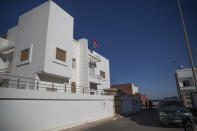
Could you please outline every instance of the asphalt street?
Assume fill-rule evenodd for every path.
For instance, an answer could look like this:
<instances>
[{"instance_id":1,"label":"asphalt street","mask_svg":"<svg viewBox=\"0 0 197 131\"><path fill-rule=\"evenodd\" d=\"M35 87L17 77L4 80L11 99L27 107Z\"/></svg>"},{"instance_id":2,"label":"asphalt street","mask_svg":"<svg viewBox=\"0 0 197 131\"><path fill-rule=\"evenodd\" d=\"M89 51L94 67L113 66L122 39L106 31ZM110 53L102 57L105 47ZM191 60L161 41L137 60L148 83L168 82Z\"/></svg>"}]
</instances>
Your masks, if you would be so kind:
<instances>
[{"instance_id":1,"label":"asphalt street","mask_svg":"<svg viewBox=\"0 0 197 131\"><path fill-rule=\"evenodd\" d=\"M156 110L152 110L150 111L143 111L127 117L123 117L122 119L113 120L111 119L105 120L98 122L88 123L84 125L72 128L63 131L184 131L184 129L182 127L174 125L170 125L169 127L164 127L160 126L159 121Z\"/></svg>"}]
</instances>

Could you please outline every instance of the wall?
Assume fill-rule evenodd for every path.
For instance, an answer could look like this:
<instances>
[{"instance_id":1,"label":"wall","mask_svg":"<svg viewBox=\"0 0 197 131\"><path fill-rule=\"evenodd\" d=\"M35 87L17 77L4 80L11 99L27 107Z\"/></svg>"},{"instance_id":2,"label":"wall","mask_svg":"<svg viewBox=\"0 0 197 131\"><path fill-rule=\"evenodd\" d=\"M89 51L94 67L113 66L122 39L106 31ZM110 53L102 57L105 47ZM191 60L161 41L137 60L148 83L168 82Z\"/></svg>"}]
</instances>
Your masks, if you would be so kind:
<instances>
[{"instance_id":1,"label":"wall","mask_svg":"<svg viewBox=\"0 0 197 131\"><path fill-rule=\"evenodd\" d=\"M139 88L132 83L132 93L135 94L139 92L138 89Z\"/></svg>"},{"instance_id":2,"label":"wall","mask_svg":"<svg viewBox=\"0 0 197 131\"><path fill-rule=\"evenodd\" d=\"M47 33L46 50L45 55L45 59L44 72L51 74L56 74L54 75L70 78L72 77L72 64L73 44L73 26L74 20L72 16L71 16L67 13L65 11L52 1L49 2L50 9L49 7L49 16ZM55 55L56 57L56 51L55 53L56 47L66 51L66 62L62 63L61 61L56 60Z\"/></svg>"},{"instance_id":3,"label":"wall","mask_svg":"<svg viewBox=\"0 0 197 131\"><path fill-rule=\"evenodd\" d=\"M70 127L74 125L81 124L85 122L103 118L113 116L113 98L114 97L110 96L90 95L62 93L47 92L43 92L20 89L4 88L0 88L0 130L5 131L38 131L46 129L60 130L61 129Z\"/></svg>"},{"instance_id":4,"label":"wall","mask_svg":"<svg viewBox=\"0 0 197 131\"><path fill-rule=\"evenodd\" d=\"M91 54L91 55L99 57L101 60L101 61L96 63L97 67L95 69L95 74L100 76L100 70L104 71L105 73L105 79L100 80L100 85L98 85L98 89L109 88L110 88L110 71L109 60L97 53L98 52L93 51ZM91 80L91 78L89 75L89 79Z\"/></svg>"},{"instance_id":5,"label":"wall","mask_svg":"<svg viewBox=\"0 0 197 131\"><path fill-rule=\"evenodd\" d=\"M43 70L44 66L44 60L46 44L46 37L48 25L49 7L49 2L45 2L45 3L20 16L19 19L17 27L18 28L14 28L8 32L8 37L12 36L12 40L16 39L14 40L16 41L11 70L11 74L14 75L34 78L35 76L35 72L40 72ZM32 52L30 56L30 59L29 64L21 64L19 60L20 60L20 53L22 49L31 48L32 46ZM17 30L17 32L15 31L18 35L14 35L14 31L15 30Z\"/></svg>"},{"instance_id":6,"label":"wall","mask_svg":"<svg viewBox=\"0 0 197 131\"><path fill-rule=\"evenodd\" d=\"M180 69L182 70L177 70L176 72L178 77L178 81L180 86L180 90L184 91L191 90L189 91L194 91L195 89L193 77L192 70L190 69ZM186 87L183 86L183 82L182 81L184 80L189 80L190 81L190 85L192 86Z\"/></svg>"},{"instance_id":7,"label":"wall","mask_svg":"<svg viewBox=\"0 0 197 131\"><path fill-rule=\"evenodd\" d=\"M7 38L9 41L10 42L14 43L15 45L17 36L18 26L16 26L8 30L7 37Z\"/></svg>"},{"instance_id":8,"label":"wall","mask_svg":"<svg viewBox=\"0 0 197 131\"><path fill-rule=\"evenodd\" d=\"M132 92L132 83L127 83L123 84L120 84L112 85L111 88L115 88L119 90L128 95L131 94L132 94L133 90Z\"/></svg>"},{"instance_id":9,"label":"wall","mask_svg":"<svg viewBox=\"0 0 197 131\"><path fill-rule=\"evenodd\" d=\"M122 114L128 114L137 112L141 110L140 98L138 97L131 97L123 96L122 98L121 96L122 108L122 112L121 110Z\"/></svg>"},{"instance_id":10,"label":"wall","mask_svg":"<svg viewBox=\"0 0 197 131\"><path fill-rule=\"evenodd\" d=\"M76 68L72 68L72 77L71 81L74 82L76 82L76 85L79 85L79 78L78 80L79 74L79 66L80 68L79 63L79 47L80 45L78 44L80 43L75 40L73 40L73 50L72 59L73 57L76 61Z\"/></svg>"},{"instance_id":11,"label":"wall","mask_svg":"<svg viewBox=\"0 0 197 131\"><path fill-rule=\"evenodd\" d=\"M79 52L79 74L78 78L79 80L79 84L80 86L89 87L88 78L89 71L88 56L88 40L84 38L80 39L77 41L80 43Z\"/></svg>"}]
</instances>

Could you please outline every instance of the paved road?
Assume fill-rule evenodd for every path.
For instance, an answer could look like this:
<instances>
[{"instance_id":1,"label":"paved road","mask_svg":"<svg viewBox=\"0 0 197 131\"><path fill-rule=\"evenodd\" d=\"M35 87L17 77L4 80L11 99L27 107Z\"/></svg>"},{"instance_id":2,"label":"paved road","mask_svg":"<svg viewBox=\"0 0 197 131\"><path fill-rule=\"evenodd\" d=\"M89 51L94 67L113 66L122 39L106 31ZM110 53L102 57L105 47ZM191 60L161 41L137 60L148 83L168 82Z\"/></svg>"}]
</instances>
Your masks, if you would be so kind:
<instances>
[{"instance_id":1,"label":"paved road","mask_svg":"<svg viewBox=\"0 0 197 131\"><path fill-rule=\"evenodd\" d=\"M124 118L116 120L109 119L102 122L92 123L87 124L82 126L80 126L65 130L63 131L184 131L184 129L180 127L175 126L169 127L161 127L158 121L157 113L154 109L153 111L144 111L136 114L129 117Z\"/></svg>"}]
</instances>

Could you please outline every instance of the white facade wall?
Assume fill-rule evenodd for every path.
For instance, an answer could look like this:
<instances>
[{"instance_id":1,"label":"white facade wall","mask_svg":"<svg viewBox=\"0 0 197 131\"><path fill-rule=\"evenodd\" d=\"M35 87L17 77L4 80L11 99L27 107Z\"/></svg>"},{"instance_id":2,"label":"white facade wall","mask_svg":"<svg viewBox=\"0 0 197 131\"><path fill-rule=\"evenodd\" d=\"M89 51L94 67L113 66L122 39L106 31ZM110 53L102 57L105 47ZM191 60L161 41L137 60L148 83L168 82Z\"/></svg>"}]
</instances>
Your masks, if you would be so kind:
<instances>
[{"instance_id":1,"label":"white facade wall","mask_svg":"<svg viewBox=\"0 0 197 131\"><path fill-rule=\"evenodd\" d=\"M139 89L138 91L139 88L135 85L132 83L132 88L133 94L139 93Z\"/></svg>"},{"instance_id":2,"label":"white facade wall","mask_svg":"<svg viewBox=\"0 0 197 131\"><path fill-rule=\"evenodd\" d=\"M50 93L35 91L26 90L18 89L4 88L0 88L0 131L32 131L51 130L55 130L55 131L82 124L88 121L90 122L95 120L113 116L113 96L88 95L73 94L69 94L65 95L65 93Z\"/></svg>"},{"instance_id":3,"label":"white facade wall","mask_svg":"<svg viewBox=\"0 0 197 131\"><path fill-rule=\"evenodd\" d=\"M79 78L78 76L79 82L79 84L80 86L89 87L88 77L89 71L88 51L88 40L84 38L77 41L80 43L79 50L79 70L78 74L79 72Z\"/></svg>"},{"instance_id":4,"label":"white facade wall","mask_svg":"<svg viewBox=\"0 0 197 131\"><path fill-rule=\"evenodd\" d=\"M18 26L17 36L16 40L14 53L11 71L11 74L19 76L35 78L36 73L39 72L43 71L44 65L45 56L46 42L48 24L49 8L49 2L47 2L35 8L30 11L19 17ZM31 52L30 55L29 60L26 64L20 63L20 51L27 48L30 48Z\"/></svg>"},{"instance_id":5,"label":"white facade wall","mask_svg":"<svg viewBox=\"0 0 197 131\"><path fill-rule=\"evenodd\" d=\"M183 100L184 105L187 107L192 107L195 105L192 105L191 93L195 92L196 90L194 83L194 81L193 74L191 69L179 69L181 70L176 70L175 75L177 87L179 99Z\"/></svg>"},{"instance_id":6,"label":"white facade wall","mask_svg":"<svg viewBox=\"0 0 197 131\"><path fill-rule=\"evenodd\" d=\"M61 8L51 1L49 5L49 15L47 33L46 50L45 55L44 72L51 74L55 74L55 75L64 77L71 78L72 74L72 64L73 44L73 17L68 14ZM66 63L62 63L62 62L55 59L56 53L56 47L66 51Z\"/></svg>"},{"instance_id":7,"label":"white facade wall","mask_svg":"<svg viewBox=\"0 0 197 131\"><path fill-rule=\"evenodd\" d=\"M97 62L97 66L95 72L96 75L100 75L100 71L104 71L105 73L105 79L102 78L100 81L100 85L98 85L98 89L109 88L110 88L110 75L109 64L109 60L106 59L106 58L95 52L93 52L93 55L96 56L100 57L101 61L102 62Z\"/></svg>"},{"instance_id":8,"label":"white facade wall","mask_svg":"<svg viewBox=\"0 0 197 131\"><path fill-rule=\"evenodd\" d=\"M188 91L186 90L191 91L193 90L194 92L195 88L194 83L192 70L190 69L180 69L182 70L177 70L176 73L178 77L179 87L180 85L180 90L184 91ZM185 80L189 80L190 82L190 86L186 87L183 86L183 81Z\"/></svg>"},{"instance_id":9,"label":"white facade wall","mask_svg":"<svg viewBox=\"0 0 197 131\"><path fill-rule=\"evenodd\" d=\"M19 26L16 26L8 30L7 36L7 40L12 43L15 44L16 42L17 35L18 27Z\"/></svg>"},{"instance_id":10,"label":"white facade wall","mask_svg":"<svg viewBox=\"0 0 197 131\"><path fill-rule=\"evenodd\" d=\"M79 53L80 49L79 50L80 46L79 44L81 43L77 42L79 41L73 40L73 50L72 59L73 57L76 61L76 68L72 68L72 77L71 81L74 82L76 82L77 85L79 85L79 71L80 63L79 65L80 61L79 62L80 51Z\"/></svg>"}]
</instances>

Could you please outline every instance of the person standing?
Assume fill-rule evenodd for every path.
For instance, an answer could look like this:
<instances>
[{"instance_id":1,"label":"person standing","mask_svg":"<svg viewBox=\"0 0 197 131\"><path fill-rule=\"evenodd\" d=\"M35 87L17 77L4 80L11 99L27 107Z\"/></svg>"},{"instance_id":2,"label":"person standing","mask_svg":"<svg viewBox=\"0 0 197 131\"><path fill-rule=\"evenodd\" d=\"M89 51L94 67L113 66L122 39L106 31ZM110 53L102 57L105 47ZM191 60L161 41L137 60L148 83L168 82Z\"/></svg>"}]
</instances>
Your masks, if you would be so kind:
<instances>
[{"instance_id":1,"label":"person standing","mask_svg":"<svg viewBox=\"0 0 197 131\"><path fill-rule=\"evenodd\" d=\"M145 107L146 111L148 107L148 103L146 99L145 104L146 109Z\"/></svg>"},{"instance_id":2,"label":"person standing","mask_svg":"<svg viewBox=\"0 0 197 131\"><path fill-rule=\"evenodd\" d=\"M152 102L153 101L149 100L149 109L152 109Z\"/></svg>"}]
</instances>

